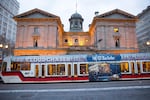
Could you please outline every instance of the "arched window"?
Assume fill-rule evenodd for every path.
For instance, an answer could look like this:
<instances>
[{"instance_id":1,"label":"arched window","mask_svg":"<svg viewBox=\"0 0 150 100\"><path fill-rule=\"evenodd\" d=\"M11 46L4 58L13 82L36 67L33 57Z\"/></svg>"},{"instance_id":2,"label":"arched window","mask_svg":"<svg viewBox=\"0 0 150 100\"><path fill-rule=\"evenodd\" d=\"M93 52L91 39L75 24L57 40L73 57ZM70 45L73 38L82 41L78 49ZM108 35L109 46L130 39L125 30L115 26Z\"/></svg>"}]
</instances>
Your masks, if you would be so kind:
<instances>
[{"instance_id":1,"label":"arched window","mask_svg":"<svg viewBox=\"0 0 150 100\"><path fill-rule=\"evenodd\" d=\"M35 39L34 39L33 43L34 41L33 45L34 47L38 47L38 41L39 40Z\"/></svg>"},{"instance_id":2,"label":"arched window","mask_svg":"<svg viewBox=\"0 0 150 100\"><path fill-rule=\"evenodd\" d=\"M120 40L118 39L116 39L115 44L116 47L120 47Z\"/></svg>"},{"instance_id":3,"label":"arched window","mask_svg":"<svg viewBox=\"0 0 150 100\"><path fill-rule=\"evenodd\" d=\"M78 43L78 39L75 39L75 43Z\"/></svg>"}]
</instances>

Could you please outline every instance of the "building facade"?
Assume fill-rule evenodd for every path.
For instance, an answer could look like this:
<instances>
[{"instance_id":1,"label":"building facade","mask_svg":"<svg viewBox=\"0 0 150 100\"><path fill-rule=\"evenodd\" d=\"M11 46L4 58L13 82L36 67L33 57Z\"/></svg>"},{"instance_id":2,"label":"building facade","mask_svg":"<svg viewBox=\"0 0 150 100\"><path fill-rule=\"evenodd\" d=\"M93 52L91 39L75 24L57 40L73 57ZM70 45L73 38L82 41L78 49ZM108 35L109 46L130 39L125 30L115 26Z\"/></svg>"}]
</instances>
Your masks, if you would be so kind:
<instances>
[{"instance_id":1,"label":"building facade","mask_svg":"<svg viewBox=\"0 0 150 100\"><path fill-rule=\"evenodd\" d=\"M117 9L116 9L109 12L107 12L103 14L95 16L89 30L89 32L92 36L91 35L92 44L95 44L96 48L98 51L99 52L108 53L112 53L116 54L121 53L133 53L138 52L138 48L136 36L136 30L135 32L137 17L124 11Z\"/></svg>"},{"instance_id":2,"label":"building facade","mask_svg":"<svg viewBox=\"0 0 150 100\"><path fill-rule=\"evenodd\" d=\"M135 30L135 24L137 20L137 17L121 10L117 9L111 11L94 17L88 32L83 32L83 22L84 20L80 14L76 12L72 14L69 20L70 24L70 28L69 32L65 32L59 16L57 16L48 12L38 9L34 9L18 15L13 18L17 21L17 37L15 46L14 55L18 56L23 55L55 55L72 54L77 53L75 54L87 53L85 54L102 53L110 53L114 54L125 53L134 53L138 52L138 49Z\"/></svg>"},{"instance_id":3,"label":"building facade","mask_svg":"<svg viewBox=\"0 0 150 100\"><path fill-rule=\"evenodd\" d=\"M3 36L8 40L9 40L9 42L14 44L16 39L16 35L17 23L14 21L13 16L16 16L18 14L19 10L19 2L16 0L0 0L0 35Z\"/></svg>"},{"instance_id":4,"label":"building facade","mask_svg":"<svg viewBox=\"0 0 150 100\"><path fill-rule=\"evenodd\" d=\"M139 19L139 20L136 24L136 31L138 43L139 48L139 52L150 52L150 6L147 7L147 8L137 15Z\"/></svg>"}]
</instances>

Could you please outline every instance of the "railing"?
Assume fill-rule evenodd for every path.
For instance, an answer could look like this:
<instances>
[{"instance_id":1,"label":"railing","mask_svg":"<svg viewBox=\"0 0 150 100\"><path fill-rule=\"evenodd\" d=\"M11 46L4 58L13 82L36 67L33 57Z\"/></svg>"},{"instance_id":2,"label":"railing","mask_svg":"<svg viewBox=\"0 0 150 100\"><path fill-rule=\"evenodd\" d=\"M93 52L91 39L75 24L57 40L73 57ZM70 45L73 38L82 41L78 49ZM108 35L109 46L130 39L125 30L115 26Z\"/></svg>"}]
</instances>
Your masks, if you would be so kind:
<instances>
[{"instance_id":1,"label":"railing","mask_svg":"<svg viewBox=\"0 0 150 100\"><path fill-rule=\"evenodd\" d=\"M32 35L34 37L40 37L40 33L39 32L37 33L38 32L33 32Z\"/></svg>"}]
</instances>

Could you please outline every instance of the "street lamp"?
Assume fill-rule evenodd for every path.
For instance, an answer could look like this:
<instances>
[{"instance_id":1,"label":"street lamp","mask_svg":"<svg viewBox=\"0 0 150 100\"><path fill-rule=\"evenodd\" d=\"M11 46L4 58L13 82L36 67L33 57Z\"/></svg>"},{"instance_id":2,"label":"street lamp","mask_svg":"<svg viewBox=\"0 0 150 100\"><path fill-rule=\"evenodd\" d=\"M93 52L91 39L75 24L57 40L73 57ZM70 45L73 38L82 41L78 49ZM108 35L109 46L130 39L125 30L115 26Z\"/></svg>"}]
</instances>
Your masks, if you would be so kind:
<instances>
[{"instance_id":1,"label":"street lamp","mask_svg":"<svg viewBox=\"0 0 150 100\"><path fill-rule=\"evenodd\" d=\"M7 43L5 46L6 50L8 47Z\"/></svg>"},{"instance_id":2,"label":"street lamp","mask_svg":"<svg viewBox=\"0 0 150 100\"><path fill-rule=\"evenodd\" d=\"M4 45L5 44L0 43L0 56L2 60L5 55L4 54L5 49L8 49L8 44Z\"/></svg>"},{"instance_id":3,"label":"street lamp","mask_svg":"<svg viewBox=\"0 0 150 100\"><path fill-rule=\"evenodd\" d=\"M147 52L149 52L150 40L146 42L146 47L147 45L146 49L147 47Z\"/></svg>"},{"instance_id":4,"label":"street lamp","mask_svg":"<svg viewBox=\"0 0 150 100\"><path fill-rule=\"evenodd\" d=\"M150 41L147 41L146 44L148 46L150 46Z\"/></svg>"},{"instance_id":5,"label":"street lamp","mask_svg":"<svg viewBox=\"0 0 150 100\"><path fill-rule=\"evenodd\" d=\"M0 44L0 48L4 47L3 46L3 44Z\"/></svg>"}]
</instances>

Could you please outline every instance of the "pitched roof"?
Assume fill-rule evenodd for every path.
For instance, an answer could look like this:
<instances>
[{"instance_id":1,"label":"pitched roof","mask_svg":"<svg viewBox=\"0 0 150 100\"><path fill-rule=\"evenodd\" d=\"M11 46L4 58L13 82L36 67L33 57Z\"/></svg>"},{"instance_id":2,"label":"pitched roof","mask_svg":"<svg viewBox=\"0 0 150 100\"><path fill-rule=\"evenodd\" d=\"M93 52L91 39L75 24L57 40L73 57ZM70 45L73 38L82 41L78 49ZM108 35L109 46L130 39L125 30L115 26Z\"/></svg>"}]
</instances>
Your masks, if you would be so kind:
<instances>
[{"instance_id":1,"label":"pitched roof","mask_svg":"<svg viewBox=\"0 0 150 100\"><path fill-rule=\"evenodd\" d=\"M31 10L18 15L14 16L14 18L20 18L30 15L34 13L39 13L52 18L56 18L59 17L55 15L47 12L39 9L37 8Z\"/></svg>"},{"instance_id":2,"label":"pitched roof","mask_svg":"<svg viewBox=\"0 0 150 100\"><path fill-rule=\"evenodd\" d=\"M100 15L96 16L96 18L103 18L113 14L117 14L115 13L120 14L126 16L129 18L135 18L137 17L133 15L119 9L114 9L114 10L104 13Z\"/></svg>"}]
</instances>

